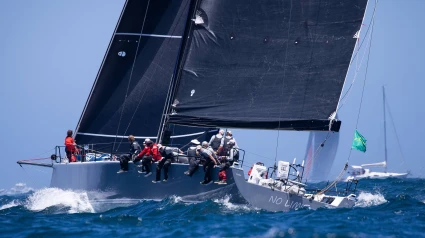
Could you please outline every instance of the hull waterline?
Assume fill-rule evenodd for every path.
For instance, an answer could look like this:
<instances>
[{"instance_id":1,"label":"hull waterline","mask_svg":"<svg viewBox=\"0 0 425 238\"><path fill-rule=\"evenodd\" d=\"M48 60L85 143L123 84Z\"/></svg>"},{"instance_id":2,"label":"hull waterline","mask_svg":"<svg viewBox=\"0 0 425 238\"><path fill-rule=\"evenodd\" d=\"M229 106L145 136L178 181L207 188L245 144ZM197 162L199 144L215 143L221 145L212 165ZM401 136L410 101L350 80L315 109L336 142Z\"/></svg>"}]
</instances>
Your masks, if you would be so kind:
<instances>
[{"instance_id":1,"label":"hull waterline","mask_svg":"<svg viewBox=\"0 0 425 238\"><path fill-rule=\"evenodd\" d=\"M169 169L169 177L167 182L151 183L155 180L156 170L156 164L151 164L152 175L147 177L137 172L137 168L133 163L129 163L129 171L124 173L117 174L119 167L119 162L115 161L98 161L100 162L68 163L58 163L53 165L53 172L51 182L51 187L56 187L61 189L82 190L92 192L102 192L108 195L105 199L117 199L121 198L136 199L153 199L157 200L166 198L174 195L180 197L186 201L202 201L217 198L222 198L228 195L231 202L241 203L245 202L240 195L235 185L231 170L227 170L227 185L221 185L213 183L208 185L201 185L200 182L203 181L204 173L202 166L190 177L183 173L188 169L188 164L172 164ZM213 179L218 181L218 168L214 168L213 173ZM163 178L163 171L161 171L161 181Z\"/></svg>"}]
</instances>

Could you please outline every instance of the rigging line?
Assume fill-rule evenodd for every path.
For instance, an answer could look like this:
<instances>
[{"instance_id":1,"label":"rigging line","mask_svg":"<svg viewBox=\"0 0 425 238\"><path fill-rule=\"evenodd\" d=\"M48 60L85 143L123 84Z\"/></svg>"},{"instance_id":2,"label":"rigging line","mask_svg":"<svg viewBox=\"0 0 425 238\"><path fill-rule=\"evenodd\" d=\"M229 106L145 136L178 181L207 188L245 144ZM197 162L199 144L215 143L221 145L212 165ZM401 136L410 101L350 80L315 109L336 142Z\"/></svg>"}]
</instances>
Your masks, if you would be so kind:
<instances>
[{"instance_id":1,"label":"rigging line","mask_svg":"<svg viewBox=\"0 0 425 238\"><path fill-rule=\"evenodd\" d=\"M388 101L388 99L386 99L386 103L388 111L391 121L393 129L395 133L397 142L399 147L401 156L402 158L402 164L406 163L405 162L405 159L402 149L398 134L396 130L395 124L394 123L394 119L391 112Z\"/></svg>"},{"instance_id":2,"label":"rigging line","mask_svg":"<svg viewBox=\"0 0 425 238\"><path fill-rule=\"evenodd\" d=\"M147 91L147 87L144 87L144 89L143 93L140 98L131 118L125 131L123 134L126 135L126 134L139 107L141 102L143 99ZM174 33L182 17L180 16L183 14L184 10L180 12L177 23L174 26L173 31L172 29L171 35L174 35ZM155 75L156 72L159 67L157 64L154 71L151 75ZM123 141L124 138L121 138L120 142L119 142L117 150L121 145ZM172 40L173 39L168 38L166 44L169 44ZM162 58L165 52L164 50L159 57ZM186 6L183 7L183 9L187 7L188 2L186 2ZM151 81L150 82L152 81L152 78L147 78ZM150 85L152 87L152 83L147 84ZM136 53L137 55L137 52Z\"/></svg>"},{"instance_id":3,"label":"rigging line","mask_svg":"<svg viewBox=\"0 0 425 238\"><path fill-rule=\"evenodd\" d=\"M356 60L356 68L354 76L352 81L347 91L340 101L341 103L337 109L337 113L340 110L347 101L351 92L352 87L354 84L357 78L358 74L360 70L366 55L366 51L364 51L362 57L360 61L360 64L358 64L358 57ZM366 46L366 49L368 49L370 41L369 40ZM369 33L368 37L366 34L365 38L370 38L371 35Z\"/></svg>"},{"instance_id":4,"label":"rigging line","mask_svg":"<svg viewBox=\"0 0 425 238\"><path fill-rule=\"evenodd\" d=\"M369 39L368 56L366 63L366 69L363 87L362 86L362 91L359 109L356 124L356 129L357 129L363 100L365 86L366 84L368 68L370 55L370 52L372 44L373 34L374 24L375 12L378 0L376 0L375 3L374 9L373 16L371 20L371 25L368 27L368 31L371 27L371 31ZM337 183L342 177L344 173L348 167L348 163L352 153L352 148L351 148L348 156L347 161L343 169L333 182L323 189L316 194L322 194L327 191ZM354 59L350 62L350 66L352 62ZM346 93L345 95L341 98L345 97ZM364 40L363 41L361 45L363 44ZM351 85L350 88L348 89L351 89Z\"/></svg>"},{"instance_id":5,"label":"rigging line","mask_svg":"<svg viewBox=\"0 0 425 238\"><path fill-rule=\"evenodd\" d=\"M372 24L372 22L374 22L375 15L378 2L378 0L375 0L375 5L373 10L373 14L368 26L365 36L365 38L361 42L358 48L358 49L351 60L349 65L350 67L353 62L355 58L356 59L358 52L359 54L360 49L365 41ZM353 84L351 84L344 95L341 97L340 101L341 101L346 97L348 92L351 91Z\"/></svg>"},{"instance_id":6,"label":"rigging line","mask_svg":"<svg viewBox=\"0 0 425 238\"><path fill-rule=\"evenodd\" d=\"M356 129L357 131L359 119L363 101L364 92L367 79L368 67L369 65L370 53L372 45L373 34L374 26L374 19L372 22L371 28L371 32L369 40L370 41L368 51L368 55L366 63L366 69L365 73L364 82L362 89L361 99L360 100L360 104L357 117L356 125ZM347 160L347 164L349 160L351 155L352 149L351 147Z\"/></svg>"},{"instance_id":7,"label":"rigging line","mask_svg":"<svg viewBox=\"0 0 425 238\"><path fill-rule=\"evenodd\" d=\"M245 150L246 153L252 154L256 156L264 158L269 160L273 160L273 158L271 158L257 154L249 151Z\"/></svg>"},{"instance_id":8,"label":"rigging line","mask_svg":"<svg viewBox=\"0 0 425 238\"><path fill-rule=\"evenodd\" d=\"M55 150L55 148L51 149L43 153L41 153L33 157L38 157L42 155L47 154L47 153Z\"/></svg>"},{"instance_id":9,"label":"rigging line","mask_svg":"<svg viewBox=\"0 0 425 238\"><path fill-rule=\"evenodd\" d=\"M329 133L332 131L328 131L328 132L323 142L317 147L315 153L314 151L314 156L312 160L311 164L314 164L315 160L320 153L323 148L324 145L328 139L329 139L332 134ZM322 145L323 143L323 146Z\"/></svg>"},{"instance_id":10,"label":"rigging line","mask_svg":"<svg viewBox=\"0 0 425 238\"><path fill-rule=\"evenodd\" d=\"M347 162L344 167L338 175L336 179L331 183L329 185L322 189L318 192L315 194L318 195L322 194L326 192L331 188L335 186L336 186L336 185L342 177L344 174L344 173L348 167L348 162Z\"/></svg>"},{"instance_id":11,"label":"rigging line","mask_svg":"<svg viewBox=\"0 0 425 238\"><path fill-rule=\"evenodd\" d=\"M356 124L356 130L358 125L358 124L363 101L364 92L367 79L368 70L370 54L371 49L372 45L373 31L374 26L374 22L372 22L372 27L370 39L370 43L368 51L368 55L366 65L365 77L364 82L362 89L362 91L358 113Z\"/></svg>"},{"instance_id":12,"label":"rigging line","mask_svg":"<svg viewBox=\"0 0 425 238\"><path fill-rule=\"evenodd\" d=\"M127 87L126 93L125 96L124 101L120 115L120 117L117 128L116 135L118 135L119 130L122 118L122 117L126 103L130 86L131 81L134 69L135 63L137 58L138 50L140 45L142 34L141 36L140 34L137 46L135 55L130 73L129 81ZM143 31L147 14L148 12L150 1L151 0L148 0L147 6L141 30L141 34L143 33ZM113 151L115 149L115 145L117 138L116 136L115 138L113 147Z\"/></svg>"},{"instance_id":13,"label":"rigging line","mask_svg":"<svg viewBox=\"0 0 425 238\"><path fill-rule=\"evenodd\" d=\"M162 142L162 132L163 124L165 124L167 119L167 111L168 107L166 106L171 103L171 99L168 99L172 96L170 94L174 80L174 76L178 65L178 60L180 53L182 46L183 48L183 42L184 32L183 30L182 39L180 43L177 55L173 69L169 83L167 94L162 113L159 128L158 126L157 138L157 142ZM183 18L182 16L185 11L186 7L187 9L187 16L185 19L189 18L190 12L190 5L189 5L191 1L189 0L190 1L186 1L186 5L183 8L183 10L178 18L178 20L172 32L174 36L175 31L180 22ZM185 27L186 29L186 24Z\"/></svg>"},{"instance_id":14,"label":"rigging line","mask_svg":"<svg viewBox=\"0 0 425 238\"><path fill-rule=\"evenodd\" d=\"M135 115L138 109L143 98L146 93L148 87L144 87L143 93L140 98L136 108L134 111L132 116L123 134L124 135L126 135L128 130ZM121 137L121 139L117 147L117 148L116 152L121 145L124 139L124 138ZM117 130L117 135L114 137L117 138L118 136L118 132ZM148 83L148 85L152 86L152 83ZM152 78L148 78L151 80L148 82L152 82L151 79ZM156 68L154 72L153 74L155 74L156 70Z\"/></svg>"},{"instance_id":15,"label":"rigging line","mask_svg":"<svg viewBox=\"0 0 425 238\"><path fill-rule=\"evenodd\" d=\"M289 45L290 29L291 25L292 13L292 9L293 5L292 4L292 0L290 2L290 8L288 26L287 40L286 44L285 57L284 70L282 80L282 84L281 95L283 95L285 78L286 76L287 60L287 56ZM276 164L277 157L279 144L280 129L283 101L281 101L279 113L279 118L277 134L276 142L275 157L274 159Z\"/></svg>"}]
</instances>

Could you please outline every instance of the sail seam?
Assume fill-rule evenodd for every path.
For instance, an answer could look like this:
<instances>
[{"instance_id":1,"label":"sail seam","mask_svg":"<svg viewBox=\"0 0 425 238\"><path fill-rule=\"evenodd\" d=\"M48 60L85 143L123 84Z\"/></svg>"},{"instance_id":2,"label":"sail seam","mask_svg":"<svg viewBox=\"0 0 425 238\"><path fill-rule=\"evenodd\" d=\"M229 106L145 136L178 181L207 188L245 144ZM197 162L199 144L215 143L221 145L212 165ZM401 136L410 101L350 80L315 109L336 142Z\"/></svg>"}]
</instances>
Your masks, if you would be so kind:
<instances>
[{"instance_id":1,"label":"sail seam","mask_svg":"<svg viewBox=\"0 0 425 238\"><path fill-rule=\"evenodd\" d=\"M168 38L172 38L181 39L182 37L183 36L172 35L168 35L152 34L135 33L115 33L115 35L121 35L138 36L144 36L153 37Z\"/></svg>"}]
</instances>

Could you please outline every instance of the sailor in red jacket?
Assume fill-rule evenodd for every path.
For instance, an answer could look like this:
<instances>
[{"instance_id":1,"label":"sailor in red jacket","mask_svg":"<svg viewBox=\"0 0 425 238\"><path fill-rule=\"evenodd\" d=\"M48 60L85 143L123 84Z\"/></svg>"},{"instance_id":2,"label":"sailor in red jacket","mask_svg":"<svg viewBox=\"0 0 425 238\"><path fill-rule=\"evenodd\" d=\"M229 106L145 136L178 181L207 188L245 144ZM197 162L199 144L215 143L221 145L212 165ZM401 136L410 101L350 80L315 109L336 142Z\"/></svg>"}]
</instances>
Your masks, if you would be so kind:
<instances>
[{"instance_id":1,"label":"sailor in red jacket","mask_svg":"<svg viewBox=\"0 0 425 238\"><path fill-rule=\"evenodd\" d=\"M65 139L65 150L67 157L70 163L71 162L76 162L76 158L74 154L74 153L78 153L78 149L76 148L76 144L72 136L73 132L72 130L68 130L67 132L67 136Z\"/></svg>"},{"instance_id":2,"label":"sailor in red jacket","mask_svg":"<svg viewBox=\"0 0 425 238\"><path fill-rule=\"evenodd\" d=\"M137 157L138 161L142 160L142 170L137 172L142 173L146 173L145 177L147 177L151 175L152 173L150 168L151 164L157 157L158 152L157 147L155 150L156 145L150 139L146 139L144 143L147 145L145 147Z\"/></svg>"}]
</instances>

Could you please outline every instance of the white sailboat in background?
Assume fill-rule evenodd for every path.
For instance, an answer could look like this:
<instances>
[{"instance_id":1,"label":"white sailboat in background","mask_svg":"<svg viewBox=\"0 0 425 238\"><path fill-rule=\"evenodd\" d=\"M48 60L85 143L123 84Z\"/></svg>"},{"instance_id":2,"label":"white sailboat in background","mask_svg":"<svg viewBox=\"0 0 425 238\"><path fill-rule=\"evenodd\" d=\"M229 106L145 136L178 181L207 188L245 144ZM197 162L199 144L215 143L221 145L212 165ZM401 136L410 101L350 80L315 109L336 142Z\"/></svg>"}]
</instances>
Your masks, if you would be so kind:
<instances>
[{"instance_id":1,"label":"white sailboat in background","mask_svg":"<svg viewBox=\"0 0 425 238\"><path fill-rule=\"evenodd\" d=\"M385 161L381 162L367 164L357 165L351 165L347 171L348 175L346 181L350 180L357 179L356 180L365 178L378 179L383 179L391 177L404 178L409 174L407 173L397 173L387 172L387 164L388 156L387 149L386 116L386 107L385 92L385 88L383 85L383 104L384 126L384 155ZM374 167L384 167L384 172L380 172L370 171ZM395 126L394 128L395 133L397 134ZM399 146L401 151L400 143Z\"/></svg>"}]
</instances>

